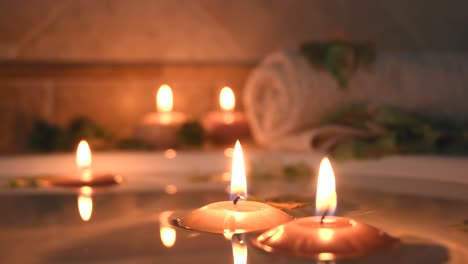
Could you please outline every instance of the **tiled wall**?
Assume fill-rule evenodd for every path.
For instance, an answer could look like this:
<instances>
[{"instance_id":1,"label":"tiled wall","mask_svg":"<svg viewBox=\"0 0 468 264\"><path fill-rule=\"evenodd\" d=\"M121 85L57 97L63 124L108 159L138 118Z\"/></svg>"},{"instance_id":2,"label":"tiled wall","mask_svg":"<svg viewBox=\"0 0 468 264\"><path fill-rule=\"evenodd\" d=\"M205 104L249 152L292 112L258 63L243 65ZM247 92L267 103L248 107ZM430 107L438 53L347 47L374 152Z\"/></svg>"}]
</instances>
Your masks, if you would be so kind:
<instances>
[{"instance_id":1,"label":"tiled wall","mask_svg":"<svg viewBox=\"0 0 468 264\"><path fill-rule=\"evenodd\" d=\"M155 92L161 84L166 83L172 86L174 95L174 109L185 113L195 118L218 107L218 94L223 85L230 85L235 92L239 103L238 107L242 109L241 100L243 84L253 65L135 65L117 65L103 64L95 65L45 64L29 65L19 64L15 65L7 64L0 67L0 148L0 152L21 151L25 149L26 140L34 118L39 117L59 125L63 126L73 118L79 116L88 116L119 138L131 136L137 124L145 114L155 110Z\"/></svg>"},{"instance_id":2,"label":"tiled wall","mask_svg":"<svg viewBox=\"0 0 468 264\"><path fill-rule=\"evenodd\" d=\"M197 116L216 107L218 89L223 85L231 85L240 99L244 81L253 65L267 54L282 48L296 48L305 41L329 39L339 37L355 41L372 41L379 49L402 50L448 50L467 51L466 17L467 1L455 0L449 2L420 0L409 1L401 0L324 1L302 0L241 0L231 1L209 0L98 0L32 0L26 1L2 0L0 7L0 153L23 150L32 118L37 115L61 126L77 115L88 115L120 137L129 135L141 117L154 109L154 91L162 83L168 83L174 87L175 109Z\"/></svg>"},{"instance_id":3,"label":"tiled wall","mask_svg":"<svg viewBox=\"0 0 468 264\"><path fill-rule=\"evenodd\" d=\"M448 2L432 0L363 0L355 1L333 0L238 0L234 1L206 0L140 0L136 1L120 0L30 0L26 1L2 0L0 4L0 58L28 60L72 60L87 61L91 60L146 61L218 61L254 61L279 48L295 48L302 42L309 40L326 39L339 36L354 40L374 41L379 48L398 49L433 49L468 50L468 36L466 29L467 0L452 0Z\"/></svg>"}]
</instances>

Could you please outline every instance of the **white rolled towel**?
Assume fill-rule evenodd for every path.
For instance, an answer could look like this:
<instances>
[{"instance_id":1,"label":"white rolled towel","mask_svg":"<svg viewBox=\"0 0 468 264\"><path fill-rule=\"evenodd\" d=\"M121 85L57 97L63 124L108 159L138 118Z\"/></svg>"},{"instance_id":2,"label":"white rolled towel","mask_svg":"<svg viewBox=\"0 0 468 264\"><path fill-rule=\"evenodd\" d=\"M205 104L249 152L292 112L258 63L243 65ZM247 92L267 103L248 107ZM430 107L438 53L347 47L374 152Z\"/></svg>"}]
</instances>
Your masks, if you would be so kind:
<instances>
[{"instance_id":1,"label":"white rolled towel","mask_svg":"<svg viewBox=\"0 0 468 264\"><path fill-rule=\"evenodd\" d=\"M449 116L465 120L468 116L468 62L467 57L459 54L439 54L427 53L423 54L393 53L379 54L376 63L369 69L359 69L352 77L348 85L344 90L339 88L336 81L330 73L313 68L301 54L293 51L278 51L266 57L253 71L247 80L244 92L244 104L254 138L258 144L273 149L300 150L313 150L312 143L317 136L326 133L342 133L345 138L351 135L359 135L359 131L341 127L317 127L324 114L331 112L346 104L357 101L366 101L378 105L393 105L404 109Z\"/></svg>"}]
</instances>

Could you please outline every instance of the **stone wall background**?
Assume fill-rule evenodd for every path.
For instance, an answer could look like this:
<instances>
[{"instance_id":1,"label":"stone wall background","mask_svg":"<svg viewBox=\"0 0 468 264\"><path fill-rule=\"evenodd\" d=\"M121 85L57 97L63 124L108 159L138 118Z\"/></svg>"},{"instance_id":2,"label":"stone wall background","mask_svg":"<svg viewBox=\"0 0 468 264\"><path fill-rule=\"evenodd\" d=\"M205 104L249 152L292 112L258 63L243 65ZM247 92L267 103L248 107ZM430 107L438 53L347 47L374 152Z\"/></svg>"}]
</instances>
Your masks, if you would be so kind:
<instances>
[{"instance_id":1,"label":"stone wall background","mask_svg":"<svg viewBox=\"0 0 468 264\"><path fill-rule=\"evenodd\" d=\"M217 107L217 92L224 85L232 86L240 99L244 82L251 68L265 55L280 48L296 48L300 43L310 40L326 40L340 36L355 41L373 41L380 50L437 51L453 51L466 52L468 48L467 2L463 0L438 1L408 0L238 0L234 1L206 0L0 0L0 153L20 152L24 150L29 129L34 118L39 116L62 126L77 115L87 115L119 137L129 136L144 114L154 110L154 93L161 83L168 83L174 88L175 108L196 117Z\"/></svg>"}]
</instances>

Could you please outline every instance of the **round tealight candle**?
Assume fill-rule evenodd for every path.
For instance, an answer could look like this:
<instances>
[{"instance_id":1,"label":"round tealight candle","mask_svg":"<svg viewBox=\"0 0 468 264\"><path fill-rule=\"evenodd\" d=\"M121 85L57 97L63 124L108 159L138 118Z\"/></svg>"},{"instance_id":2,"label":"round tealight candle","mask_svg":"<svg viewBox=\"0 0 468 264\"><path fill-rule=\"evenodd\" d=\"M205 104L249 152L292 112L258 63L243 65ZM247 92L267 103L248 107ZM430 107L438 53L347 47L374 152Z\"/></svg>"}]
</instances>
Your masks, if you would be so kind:
<instances>
[{"instance_id":1,"label":"round tealight candle","mask_svg":"<svg viewBox=\"0 0 468 264\"><path fill-rule=\"evenodd\" d=\"M235 204L231 201L220 201L202 207L192 211L184 217L177 220L177 224L182 227L212 233L243 233L271 228L292 220L292 217L280 210L263 203L250 201L240 201Z\"/></svg>"},{"instance_id":2,"label":"round tealight candle","mask_svg":"<svg viewBox=\"0 0 468 264\"><path fill-rule=\"evenodd\" d=\"M108 173L96 173L91 170L91 151L88 144L85 140L81 140L77 148L76 155L76 160L78 169L78 173L74 176L52 177L42 178L41 182L45 185L62 187L77 188L85 186L92 187L104 187L119 184L123 182L123 177L119 175Z\"/></svg>"},{"instance_id":3,"label":"round tealight candle","mask_svg":"<svg viewBox=\"0 0 468 264\"><path fill-rule=\"evenodd\" d=\"M186 116L182 113L173 111L173 97L171 88L167 85L162 85L157 92L156 98L157 112L148 114L145 116L139 125L136 130L136 137L148 145L159 148L169 148L177 146L177 131L187 120Z\"/></svg>"},{"instance_id":4,"label":"round tealight candle","mask_svg":"<svg viewBox=\"0 0 468 264\"><path fill-rule=\"evenodd\" d=\"M248 122L243 112L238 111L234 111L235 105L235 97L232 89L228 87L224 87L220 93L219 100L222 111L210 112L204 115L202 121L202 125L207 135L214 143L223 144L229 144L233 143L238 139L246 138L250 136L250 131Z\"/></svg>"},{"instance_id":5,"label":"round tealight candle","mask_svg":"<svg viewBox=\"0 0 468 264\"><path fill-rule=\"evenodd\" d=\"M330 162L326 157L321 161L318 177L316 199L316 211L320 216L307 217L298 219L271 229L258 236L253 242L255 246L268 252L279 253L311 258L323 261L328 261L341 258L346 258L364 255L385 248L393 247L399 240L392 237L372 226L343 217L326 216L330 213L333 213L337 205L337 198L335 186L335 176Z\"/></svg>"},{"instance_id":6,"label":"round tealight candle","mask_svg":"<svg viewBox=\"0 0 468 264\"><path fill-rule=\"evenodd\" d=\"M266 204L258 202L239 200L246 196L247 192L247 187L244 163L242 149L238 140L234 148L232 163L231 182L231 195L232 201L222 201L209 204L192 211L186 216L176 220L176 224L180 227L201 231L215 233L227 233L229 234L249 232L268 229L292 220L292 217L280 210Z\"/></svg>"},{"instance_id":7,"label":"round tealight candle","mask_svg":"<svg viewBox=\"0 0 468 264\"><path fill-rule=\"evenodd\" d=\"M307 217L298 219L276 227L265 232L253 241L254 245L268 252L277 253L281 253L303 257L307 257L325 261L330 260L360 256L382 249L394 246L399 240L394 238L374 227L348 218L328 216L321 221L321 217Z\"/></svg>"}]
</instances>

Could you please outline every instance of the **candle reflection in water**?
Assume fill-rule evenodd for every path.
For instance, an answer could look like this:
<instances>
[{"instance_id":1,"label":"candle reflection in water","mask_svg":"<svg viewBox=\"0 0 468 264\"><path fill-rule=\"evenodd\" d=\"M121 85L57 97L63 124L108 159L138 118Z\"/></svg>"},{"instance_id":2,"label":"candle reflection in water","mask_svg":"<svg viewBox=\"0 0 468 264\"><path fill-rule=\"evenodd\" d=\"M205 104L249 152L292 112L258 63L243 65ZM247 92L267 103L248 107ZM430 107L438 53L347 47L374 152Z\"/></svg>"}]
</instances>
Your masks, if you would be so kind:
<instances>
[{"instance_id":1,"label":"candle reflection in water","mask_svg":"<svg viewBox=\"0 0 468 264\"><path fill-rule=\"evenodd\" d=\"M92 192L92 188L87 186L85 186L80 188L80 193L77 200L79 213L82 220L86 222L90 220L92 213L93 207Z\"/></svg>"},{"instance_id":2,"label":"candle reflection in water","mask_svg":"<svg viewBox=\"0 0 468 264\"><path fill-rule=\"evenodd\" d=\"M169 222L169 218L173 213L173 211L163 211L159 216L160 231L160 235L161 241L165 247L170 248L175 245L176 239L176 230L171 226Z\"/></svg>"},{"instance_id":3,"label":"candle reflection in water","mask_svg":"<svg viewBox=\"0 0 468 264\"><path fill-rule=\"evenodd\" d=\"M248 255L246 243L244 239L244 235L240 234L237 234L233 236L231 241L232 249L233 254L234 264L246 264L247 262L247 255Z\"/></svg>"},{"instance_id":4,"label":"candle reflection in water","mask_svg":"<svg viewBox=\"0 0 468 264\"><path fill-rule=\"evenodd\" d=\"M76 162L78 170L78 174L80 178L84 181L91 181L92 177L91 166L91 153L90 148L88 144L85 140L81 140L77 148L76 155ZM92 196L92 188L88 186L84 186L79 189L80 194L77 199L79 213L82 220L86 222L90 220L92 213L93 205Z\"/></svg>"}]
</instances>

